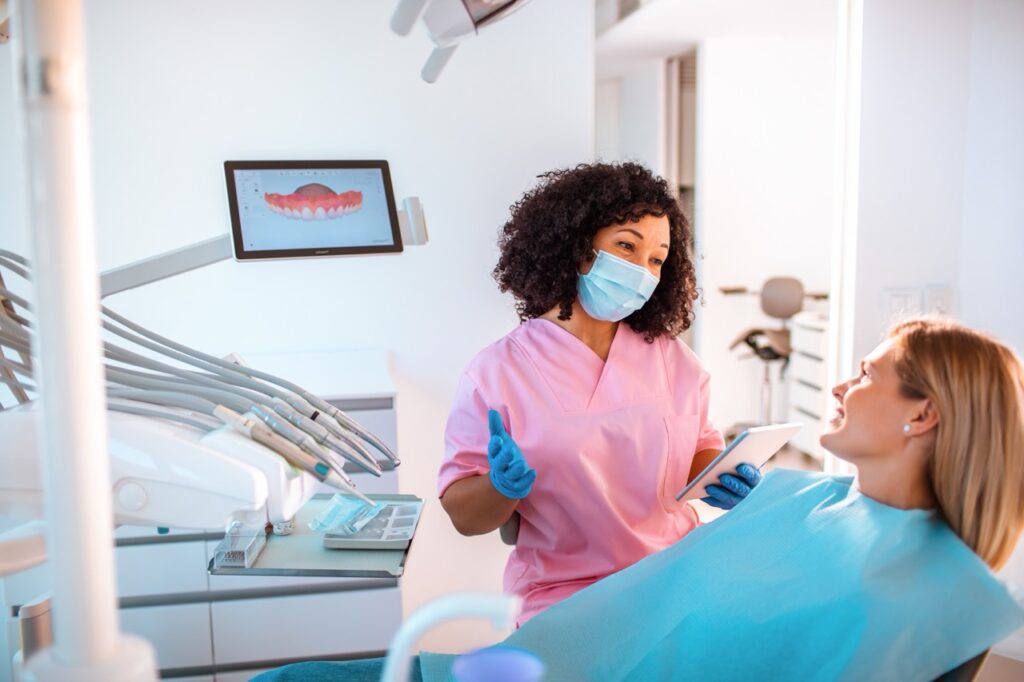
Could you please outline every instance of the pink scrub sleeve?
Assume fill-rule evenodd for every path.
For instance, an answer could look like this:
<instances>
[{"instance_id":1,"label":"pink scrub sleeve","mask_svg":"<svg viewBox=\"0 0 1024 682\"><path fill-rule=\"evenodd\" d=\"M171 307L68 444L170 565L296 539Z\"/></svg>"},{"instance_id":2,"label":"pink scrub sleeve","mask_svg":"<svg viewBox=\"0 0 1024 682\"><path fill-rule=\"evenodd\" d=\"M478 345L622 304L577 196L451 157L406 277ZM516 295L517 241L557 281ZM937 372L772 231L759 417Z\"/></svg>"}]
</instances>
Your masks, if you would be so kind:
<instances>
[{"instance_id":1,"label":"pink scrub sleeve","mask_svg":"<svg viewBox=\"0 0 1024 682\"><path fill-rule=\"evenodd\" d=\"M490 468L486 453L486 447L490 437L487 418L488 407L476 384L464 373L459 382L445 430L445 457L438 474L438 496L441 497L450 485L458 480L476 475L488 475Z\"/></svg>"},{"instance_id":2,"label":"pink scrub sleeve","mask_svg":"<svg viewBox=\"0 0 1024 682\"><path fill-rule=\"evenodd\" d=\"M710 376L701 370L701 379L699 388L700 400L700 429L695 453L710 449L721 450L725 448L724 440L721 434L710 421L708 415L710 399Z\"/></svg>"}]
</instances>

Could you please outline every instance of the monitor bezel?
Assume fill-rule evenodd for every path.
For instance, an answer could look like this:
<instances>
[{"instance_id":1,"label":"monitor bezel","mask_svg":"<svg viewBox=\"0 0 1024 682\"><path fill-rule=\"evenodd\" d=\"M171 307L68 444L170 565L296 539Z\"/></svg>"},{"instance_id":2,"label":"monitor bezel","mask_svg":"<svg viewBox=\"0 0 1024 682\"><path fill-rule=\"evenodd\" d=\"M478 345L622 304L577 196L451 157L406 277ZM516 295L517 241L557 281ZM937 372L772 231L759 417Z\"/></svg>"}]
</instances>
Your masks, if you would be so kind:
<instances>
[{"instance_id":1,"label":"monitor bezel","mask_svg":"<svg viewBox=\"0 0 1024 682\"><path fill-rule=\"evenodd\" d=\"M400 227L387 160L265 160L261 161L241 160L224 161L234 256L236 260L262 260L286 258L305 258L353 255L401 253L403 249ZM239 170L303 170L308 169L375 169L381 171L390 223L393 245L344 246L319 248L260 250L246 250L243 238L234 171Z\"/></svg>"}]
</instances>

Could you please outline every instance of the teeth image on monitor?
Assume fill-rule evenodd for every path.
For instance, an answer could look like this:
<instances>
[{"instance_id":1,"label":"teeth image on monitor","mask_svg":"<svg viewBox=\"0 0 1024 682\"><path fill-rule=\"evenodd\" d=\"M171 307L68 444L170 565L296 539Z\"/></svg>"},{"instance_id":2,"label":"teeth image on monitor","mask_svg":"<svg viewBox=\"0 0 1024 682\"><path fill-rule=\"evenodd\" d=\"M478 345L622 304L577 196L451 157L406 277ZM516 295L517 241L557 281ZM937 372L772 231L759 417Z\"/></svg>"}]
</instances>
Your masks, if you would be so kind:
<instances>
[{"instance_id":1,"label":"teeth image on monitor","mask_svg":"<svg viewBox=\"0 0 1024 682\"><path fill-rule=\"evenodd\" d=\"M310 183L299 187L290 194L264 193L264 199L269 208L274 212L289 218L305 220L327 220L341 217L358 210L362 207L362 192L356 191L335 192L328 186L318 183Z\"/></svg>"}]
</instances>

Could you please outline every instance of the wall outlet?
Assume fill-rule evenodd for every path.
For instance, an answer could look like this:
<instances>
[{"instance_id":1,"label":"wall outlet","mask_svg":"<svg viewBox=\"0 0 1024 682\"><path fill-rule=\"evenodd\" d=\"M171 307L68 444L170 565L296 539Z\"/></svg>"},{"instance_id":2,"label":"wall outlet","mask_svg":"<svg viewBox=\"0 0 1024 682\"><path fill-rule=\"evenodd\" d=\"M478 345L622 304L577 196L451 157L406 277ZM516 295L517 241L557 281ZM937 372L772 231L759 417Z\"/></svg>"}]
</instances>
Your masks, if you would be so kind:
<instances>
[{"instance_id":1,"label":"wall outlet","mask_svg":"<svg viewBox=\"0 0 1024 682\"><path fill-rule=\"evenodd\" d=\"M926 313L945 317L952 317L955 313L954 309L955 303L955 293L952 287L944 285L927 286L924 291L924 310Z\"/></svg>"},{"instance_id":2,"label":"wall outlet","mask_svg":"<svg viewBox=\"0 0 1024 682\"><path fill-rule=\"evenodd\" d=\"M883 289L883 311L889 324L892 324L907 318L922 314L923 310L923 297L921 288Z\"/></svg>"}]
</instances>

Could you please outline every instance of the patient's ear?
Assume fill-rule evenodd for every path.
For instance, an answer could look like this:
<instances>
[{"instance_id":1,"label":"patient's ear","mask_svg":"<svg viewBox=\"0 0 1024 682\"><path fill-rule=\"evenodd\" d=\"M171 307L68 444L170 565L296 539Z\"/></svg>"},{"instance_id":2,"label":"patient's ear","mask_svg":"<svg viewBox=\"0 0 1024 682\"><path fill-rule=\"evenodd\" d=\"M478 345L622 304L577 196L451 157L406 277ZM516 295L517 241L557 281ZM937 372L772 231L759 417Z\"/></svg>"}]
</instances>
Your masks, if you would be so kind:
<instances>
[{"instance_id":1,"label":"patient's ear","mask_svg":"<svg viewBox=\"0 0 1024 682\"><path fill-rule=\"evenodd\" d=\"M920 401L918 411L908 424L910 428L907 432L908 436L922 435L937 428L940 418L938 411L932 401L926 399Z\"/></svg>"}]
</instances>

